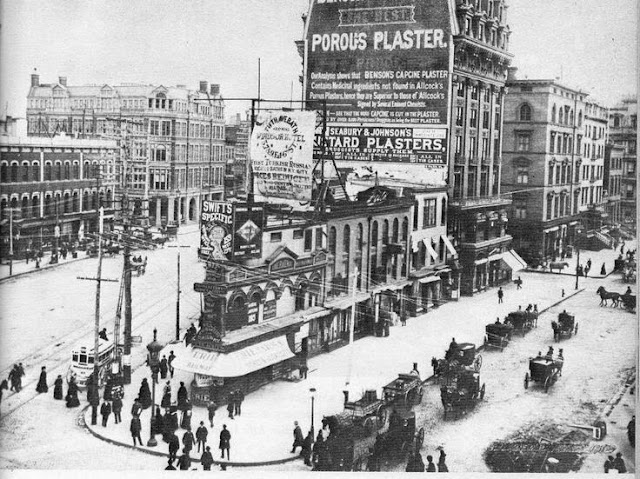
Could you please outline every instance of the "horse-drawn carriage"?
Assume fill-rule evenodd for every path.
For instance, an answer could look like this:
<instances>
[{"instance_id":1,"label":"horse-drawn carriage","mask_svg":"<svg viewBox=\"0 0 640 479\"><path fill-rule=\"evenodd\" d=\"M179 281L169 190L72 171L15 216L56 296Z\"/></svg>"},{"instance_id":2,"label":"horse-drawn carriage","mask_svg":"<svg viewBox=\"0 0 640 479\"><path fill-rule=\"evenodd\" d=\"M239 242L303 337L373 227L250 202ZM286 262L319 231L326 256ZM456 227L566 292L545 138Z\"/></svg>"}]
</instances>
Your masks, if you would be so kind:
<instances>
[{"instance_id":1,"label":"horse-drawn carriage","mask_svg":"<svg viewBox=\"0 0 640 479\"><path fill-rule=\"evenodd\" d=\"M636 295L631 294L628 290L625 294L620 295L620 300L627 311L634 312L635 312L637 303L636 300Z\"/></svg>"},{"instance_id":2,"label":"horse-drawn carriage","mask_svg":"<svg viewBox=\"0 0 640 479\"><path fill-rule=\"evenodd\" d=\"M575 316L568 313L565 310L558 315L558 321L552 321L552 327L554 335L554 339L556 342L563 338L570 338L573 333L577 335L578 331L578 324L575 320Z\"/></svg>"},{"instance_id":3,"label":"horse-drawn carriage","mask_svg":"<svg viewBox=\"0 0 640 479\"><path fill-rule=\"evenodd\" d=\"M519 332L523 336L529 331L535 327L537 327L538 311L524 311L520 310L509 313L503 322L512 326L514 332Z\"/></svg>"},{"instance_id":4,"label":"horse-drawn carriage","mask_svg":"<svg viewBox=\"0 0 640 479\"><path fill-rule=\"evenodd\" d=\"M543 384L545 392L548 392L549 386L553 384L561 374L563 359L560 357L555 360L548 355L546 356L539 356L529 359L529 372L525 373L524 384L525 389L528 389L530 382L537 382Z\"/></svg>"},{"instance_id":5,"label":"horse-drawn carriage","mask_svg":"<svg viewBox=\"0 0 640 479\"><path fill-rule=\"evenodd\" d=\"M418 451L424 440L424 427L417 430L415 414L412 410L412 406L419 404L422 398L422 383L418 374L399 374L397 379L383 387L383 398L378 399L375 390L366 391L364 396L359 400L345 403L343 413L325 417L322 421L323 429L329 429L329 434L324 447L319 454L318 463L323 464L322 470L341 471L354 470L358 471L367 470L369 460L373 454L380 455L387 452L396 452L405 453Z\"/></svg>"},{"instance_id":6,"label":"horse-drawn carriage","mask_svg":"<svg viewBox=\"0 0 640 479\"><path fill-rule=\"evenodd\" d=\"M486 350L490 347L500 349L502 352L509 342L513 333L513 325L497 322L486 325L485 329L486 333L484 341L484 346Z\"/></svg>"},{"instance_id":7,"label":"horse-drawn carriage","mask_svg":"<svg viewBox=\"0 0 640 479\"><path fill-rule=\"evenodd\" d=\"M472 369L476 371L480 370L482 363L482 356L476 353L476 348L474 343L457 343L453 340L445 354L445 358L438 360L432 357L432 364L435 376L447 376L451 374L455 374L461 370L468 369Z\"/></svg>"},{"instance_id":8,"label":"horse-drawn carriage","mask_svg":"<svg viewBox=\"0 0 640 479\"><path fill-rule=\"evenodd\" d=\"M480 376L479 372L469 369L465 369L454 374L446 376L444 382L441 386L441 399L444 409L444 418L446 419L448 414L453 412L457 416L462 412L472 407L478 402L484 399L486 387L484 383L480 387Z\"/></svg>"}]
</instances>

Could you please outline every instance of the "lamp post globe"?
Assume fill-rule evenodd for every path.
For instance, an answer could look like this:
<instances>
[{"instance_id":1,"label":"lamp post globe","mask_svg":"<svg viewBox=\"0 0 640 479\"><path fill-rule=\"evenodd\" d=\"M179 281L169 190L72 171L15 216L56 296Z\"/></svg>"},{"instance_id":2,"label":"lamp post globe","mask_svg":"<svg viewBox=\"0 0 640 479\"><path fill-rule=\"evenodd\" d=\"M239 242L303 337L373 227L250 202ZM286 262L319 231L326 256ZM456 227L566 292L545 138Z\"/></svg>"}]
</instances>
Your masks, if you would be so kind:
<instances>
[{"instance_id":1,"label":"lamp post globe","mask_svg":"<svg viewBox=\"0 0 640 479\"><path fill-rule=\"evenodd\" d=\"M150 434L150 438L147 444L148 447L153 447L157 446L157 442L155 438L154 424L156 419L155 416L155 386L159 369L159 356L160 352L163 348L163 345L157 341L157 329L154 329L153 334L154 334L153 341L147 345L148 355L148 363L152 373L152 404L151 411Z\"/></svg>"}]
</instances>

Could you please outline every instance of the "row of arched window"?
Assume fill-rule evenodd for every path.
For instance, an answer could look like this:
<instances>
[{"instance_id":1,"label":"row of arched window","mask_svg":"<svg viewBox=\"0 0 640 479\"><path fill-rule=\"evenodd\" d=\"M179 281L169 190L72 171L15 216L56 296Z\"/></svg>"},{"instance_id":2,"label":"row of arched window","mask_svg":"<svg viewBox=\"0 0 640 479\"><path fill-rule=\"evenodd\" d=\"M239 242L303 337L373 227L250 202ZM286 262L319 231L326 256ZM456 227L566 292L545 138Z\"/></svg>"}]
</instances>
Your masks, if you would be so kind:
<instances>
[{"instance_id":1,"label":"row of arched window","mask_svg":"<svg viewBox=\"0 0 640 479\"><path fill-rule=\"evenodd\" d=\"M25 193L20 197L14 194L10 199L4 195L0 201L0 208L4 214L6 208L14 209L14 217L29 218L36 218L97 210L101 206L108 208L113 208L114 195L111 189L103 189L99 190L93 189L67 191L63 193L58 192L35 193L31 196Z\"/></svg>"},{"instance_id":2,"label":"row of arched window","mask_svg":"<svg viewBox=\"0 0 640 479\"><path fill-rule=\"evenodd\" d=\"M57 161L45 160L43 172L40 161L20 161L15 160L0 162L0 183L32 182L70 180L91 179L100 178L102 175L114 173L115 167L113 162L107 162L101 165L97 162L84 161L82 168L79 161Z\"/></svg>"}]
</instances>

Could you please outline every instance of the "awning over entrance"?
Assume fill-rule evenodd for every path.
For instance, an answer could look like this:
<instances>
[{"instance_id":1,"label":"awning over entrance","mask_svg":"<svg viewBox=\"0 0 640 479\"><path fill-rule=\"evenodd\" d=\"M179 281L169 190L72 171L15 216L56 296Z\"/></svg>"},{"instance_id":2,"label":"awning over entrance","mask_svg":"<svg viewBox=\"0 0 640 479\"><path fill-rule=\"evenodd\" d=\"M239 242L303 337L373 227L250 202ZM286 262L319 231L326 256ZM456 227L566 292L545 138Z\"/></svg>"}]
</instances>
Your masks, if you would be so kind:
<instances>
[{"instance_id":1,"label":"awning over entrance","mask_svg":"<svg viewBox=\"0 0 640 479\"><path fill-rule=\"evenodd\" d=\"M488 258L481 258L483 259L478 259L474 261L474 264L479 265L480 265L484 264L488 262Z\"/></svg>"},{"instance_id":2,"label":"awning over entrance","mask_svg":"<svg viewBox=\"0 0 640 479\"><path fill-rule=\"evenodd\" d=\"M446 235L441 235L442 239L446 247L452 256L453 255L457 255L457 253L453 245Z\"/></svg>"},{"instance_id":3,"label":"awning over entrance","mask_svg":"<svg viewBox=\"0 0 640 479\"><path fill-rule=\"evenodd\" d=\"M544 230L543 232L546 233L554 232L559 230L559 226L555 226Z\"/></svg>"},{"instance_id":4,"label":"awning over entrance","mask_svg":"<svg viewBox=\"0 0 640 479\"><path fill-rule=\"evenodd\" d=\"M191 347L184 348L180 351L176 351L176 358L172 364L178 369L208 376L219 377L239 377L285 360L295 356L290 349L285 336L275 338L228 353L223 353L208 351Z\"/></svg>"},{"instance_id":5,"label":"awning over entrance","mask_svg":"<svg viewBox=\"0 0 640 479\"><path fill-rule=\"evenodd\" d=\"M519 259L514 255L512 250L503 254L502 260L506 265L509 268L514 272L520 271L526 268L526 264L523 260Z\"/></svg>"},{"instance_id":6,"label":"awning over entrance","mask_svg":"<svg viewBox=\"0 0 640 479\"><path fill-rule=\"evenodd\" d=\"M423 242L429 254L435 262L436 261L438 260L438 255L431 243L431 239L427 238L423 238Z\"/></svg>"},{"instance_id":7,"label":"awning over entrance","mask_svg":"<svg viewBox=\"0 0 640 479\"><path fill-rule=\"evenodd\" d=\"M503 253L499 253L491 255L488 257L488 261L490 261L490 262L502 259Z\"/></svg>"},{"instance_id":8,"label":"awning over entrance","mask_svg":"<svg viewBox=\"0 0 640 479\"><path fill-rule=\"evenodd\" d=\"M440 281L441 280L440 276L435 275L433 276L429 276L422 278L421 278L417 281L422 284L423 284Z\"/></svg>"}]
</instances>

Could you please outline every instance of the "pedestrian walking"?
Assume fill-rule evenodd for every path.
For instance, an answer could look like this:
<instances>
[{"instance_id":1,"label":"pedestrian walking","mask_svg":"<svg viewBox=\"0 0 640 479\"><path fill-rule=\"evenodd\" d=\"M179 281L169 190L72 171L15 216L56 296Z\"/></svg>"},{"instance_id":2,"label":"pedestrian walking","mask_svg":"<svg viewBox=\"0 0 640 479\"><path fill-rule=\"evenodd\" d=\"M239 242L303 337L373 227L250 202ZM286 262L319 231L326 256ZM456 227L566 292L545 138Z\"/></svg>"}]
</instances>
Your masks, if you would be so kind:
<instances>
[{"instance_id":1,"label":"pedestrian walking","mask_svg":"<svg viewBox=\"0 0 640 479\"><path fill-rule=\"evenodd\" d=\"M130 432L132 437L134 448L136 445L136 439L141 447L142 446L142 442L140 434L141 432L141 422L138 416L134 416L131 420L130 427Z\"/></svg>"},{"instance_id":2,"label":"pedestrian walking","mask_svg":"<svg viewBox=\"0 0 640 479\"><path fill-rule=\"evenodd\" d=\"M200 459L200 461L203 467L203 470L211 470L211 466L212 466L214 462L210 448L211 447L207 446L206 447Z\"/></svg>"},{"instance_id":3,"label":"pedestrian walking","mask_svg":"<svg viewBox=\"0 0 640 479\"><path fill-rule=\"evenodd\" d=\"M635 415L633 415L631 420L628 424L627 429L628 439L631 446L635 448Z\"/></svg>"},{"instance_id":4,"label":"pedestrian walking","mask_svg":"<svg viewBox=\"0 0 640 479\"><path fill-rule=\"evenodd\" d=\"M17 392L18 391L17 387L18 381L18 365L16 364L15 363L7 378L10 382L11 386L9 391L13 391Z\"/></svg>"},{"instance_id":5,"label":"pedestrian walking","mask_svg":"<svg viewBox=\"0 0 640 479\"><path fill-rule=\"evenodd\" d=\"M169 372L172 379L174 376L174 370L175 370L172 364L176 356L175 355L173 351L170 351L170 353L168 359L168 364Z\"/></svg>"},{"instance_id":6,"label":"pedestrian walking","mask_svg":"<svg viewBox=\"0 0 640 479\"><path fill-rule=\"evenodd\" d=\"M604 464L604 473L610 473L608 472L612 469L614 469L614 457L610 455L609 455L607 459Z\"/></svg>"},{"instance_id":7,"label":"pedestrian walking","mask_svg":"<svg viewBox=\"0 0 640 479\"><path fill-rule=\"evenodd\" d=\"M169 388L165 387L165 389L161 402L161 407L166 410L170 408L171 404L171 390L169 386Z\"/></svg>"},{"instance_id":8,"label":"pedestrian walking","mask_svg":"<svg viewBox=\"0 0 640 479\"><path fill-rule=\"evenodd\" d=\"M197 448L197 452L200 452L201 446L203 451L205 450L206 442L207 442L208 430L205 426L203 421L201 420L200 425L196 431Z\"/></svg>"},{"instance_id":9,"label":"pedestrian walking","mask_svg":"<svg viewBox=\"0 0 640 479\"><path fill-rule=\"evenodd\" d=\"M299 370L301 379L307 379L308 371L308 367L305 361L300 366Z\"/></svg>"},{"instance_id":10,"label":"pedestrian walking","mask_svg":"<svg viewBox=\"0 0 640 479\"><path fill-rule=\"evenodd\" d=\"M295 451L298 446L302 448L303 447L304 439L302 431L298 423L298 421L294 421L294 432L293 430L294 441L292 447L291 453L295 453Z\"/></svg>"},{"instance_id":11,"label":"pedestrian walking","mask_svg":"<svg viewBox=\"0 0 640 479\"><path fill-rule=\"evenodd\" d=\"M522 289L522 281L521 276L518 276L516 283L517 289L517 290Z\"/></svg>"},{"instance_id":12,"label":"pedestrian walking","mask_svg":"<svg viewBox=\"0 0 640 479\"><path fill-rule=\"evenodd\" d=\"M227 454L227 460L230 460L230 443L231 435L227 428L226 424L223 424L223 428L220 433L219 449L221 450L221 458L224 458L225 450Z\"/></svg>"},{"instance_id":13,"label":"pedestrian walking","mask_svg":"<svg viewBox=\"0 0 640 479\"><path fill-rule=\"evenodd\" d=\"M188 393L186 388L184 382L180 382L180 386L177 393L177 403L178 409L182 410L185 408L188 401Z\"/></svg>"},{"instance_id":14,"label":"pedestrian walking","mask_svg":"<svg viewBox=\"0 0 640 479\"><path fill-rule=\"evenodd\" d=\"M102 426L105 427L107 426L107 422L110 415L112 411L111 405L108 401L104 401L102 405L100 411L100 412L102 416Z\"/></svg>"},{"instance_id":15,"label":"pedestrian walking","mask_svg":"<svg viewBox=\"0 0 640 479\"><path fill-rule=\"evenodd\" d=\"M171 432L168 439L169 439L168 443L169 457L171 460L175 460L177 457L177 452L179 451L180 445L179 439L175 432Z\"/></svg>"},{"instance_id":16,"label":"pedestrian walking","mask_svg":"<svg viewBox=\"0 0 640 479\"><path fill-rule=\"evenodd\" d=\"M141 405L142 409L146 409L150 407L152 402L150 389L147 378L143 378L141 384L138 397Z\"/></svg>"},{"instance_id":17,"label":"pedestrian walking","mask_svg":"<svg viewBox=\"0 0 640 479\"><path fill-rule=\"evenodd\" d=\"M173 466L173 462L171 458L168 459L168 464L165 470L175 470L177 469Z\"/></svg>"},{"instance_id":18,"label":"pedestrian walking","mask_svg":"<svg viewBox=\"0 0 640 479\"><path fill-rule=\"evenodd\" d=\"M191 466L191 459L189 455L189 451L185 448L184 447L183 452L183 453L178 460L177 466L178 465L178 470L188 470Z\"/></svg>"},{"instance_id":19,"label":"pedestrian walking","mask_svg":"<svg viewBox=\"0 0 640 479\"><path fill-rule=\"evenodd\" d=\"M587 267L590 271L592 264L591 258L590 257L587 262Z\"/></svg>"},{"instance_id":20,"label":"pedestrian walking","mask_svg":"<svg viewBox=\"0 0 640 479\"><path fill-rule=\"evenodd\" d=\"M54 383L53 397L57 400L62 400L63 398L63 380L61 375L58 375Z\"/></svg>"},{"instance_id":21,"label":"pedestrian walking","mask_svg":"<svg viewBox=\"0 0 640 479\"><path fill-rule=\"evenodd\" d=\"M449 472L448 468L445 461L446 461L446 454L442 448L440 448L440 454L438 462L438 472Z\"/></svg>"},{"instance_id":22,"label":"pedestrian walking","mask_svg":"<svg viewBox=\"0 0 640 479\"><path fill-rule=\"evenodd\" d=\"M622 474L627 472L626 466L624 461L620 452L618 452L613 463L613 468L617 470L619 474Z\"/></svg>"},{"instance_id":23,"label":"pedestrian walking","mask_svg":"<svg viewBox=\"0 0 640 479\"><path fill-rule=\"evenodd\" d=\"M168 363L167 359L165 355L164 354L159 364L161 380L162 379L166 379L168 371Z\"/></svg>"},{"instance_id":24,"label":"pedestrian walking","mask_svg":"<svg viewBox=\"0 0 640 479\"><path fill-rule=\"evenodd\" d=\"M230 419L234 419L234 411L235 409L233 393L230 393L227 406L228 416Z\"/></svg>"},{"instance_id":25,"label":"pedestrian walking","mask_svg":"<svg viewBox=\"0 0 640 479\"><path fill-rule=\"evenodd\" d=\"M234 413L237 417L241 415L241 411L242 403L244 400L244 393L239 389L237 389L235 395L235 409Z\"/></svg>"},{"instance_id":26,"label":"pedestrian walking","mask_svg":"<svg viewBox=\"0 0 640 479\"><path fill-rule=\"evenodd\" d=\"M434 463L433 462L433 457L430 455L428 455L427 458L428 463L427 465L426 472L436 472L436 467Z\"/></svg>"},{"instance_id":27,"label":"pedestrian walking","mask_svg":"<svg viewBox=\"0 0 640 479\"><path fill-rule=\"evenodd\" d=\"M117 395L113 398L112 405L112 411L114 415L114 420L115 424L118 424L122 422L121 415L123 404L121 397Z\"/></svg>"},{"instance_id":28,"label":"pedestrian walking","mask_svg":"<svg viewBox=\"0 0 640 479\"><path fill-rule=\"evenodd\" d=\"M211 428L215 427L214 426L213 421L217 407L216 403L212 400L210 400L207 406L208 414L208 418L210 425Z\"/></svg>"},{"instance_id":29,"label":"pedestrian walking","mask_svg":"<svg viewBox=\"0 0 640 479\"><path fill-rule=\"evenodd\" d=\"M68 390L66 398L66 407L71 408L80 406L80 402L78 398L78 387L73 376L69 381Z\"/></svg>"},{"instance_id":30,"label":"pedestrian walking","mask_svg":"<svg viewBox=\"0 0 640 479\"><path fill-rule=\"evenodd\" d=\"M584 269L584 277L587 277L590 270L590 266L588 264Z\"/></svg>"},{"instance_id":31,"label":"pedestrian walking","mask_svg":"<svg viewBox=\"0 0 640 479\"><path fill-rule=\"evenodd\" d=\"M132 406L131 413L133 417L139 417L142 410L142 406L140 402L139 398L135 398L134 402Z\"/></svg>"},{"instance_id":32,"label":"pedestrian walking","mask_svg":"<svg viewBox=\"0 0 640 479\"><path fill-rule=\"evenodd\" d=\"M39 393L44 393L48 392L48 390L46 368L45 366L42 366L40 375L39 380L36 387L36 391Z\"/></svg>"},{"instance_id":33,"label":"pedestrian walking","mask_svg":"<svg viewBox=\"0 0 640 479\"><path fill-rule=\"evenodd\" d=\"M8 388L8 381L6 380L2 380L2 381L0 384L0 402L1 404L3 394L3 390L9 389Z\"/></svg>"},{"instance_id":34,"label":"pedestrian walking","mask_svg":"<svg viewBox=\"0 0 640 479\"><path fill-rule=\"evenodd\" d=\"M304 461L305 465L309 466L313 465L311 461L312 450L314 439L313 441L313 436L311 430L306 437L303 442L302 449L300 454Z\"/></svg>"},{"instance_id":35,"label":"pedestrian walking","mask_svg":"<svg viewBox=\"0 0 640 479\"><path fill-rule=\"evenodd\" d=\"M182 439L182 443L187 453L191 453L190 452L193 448L194 442L195 444L195 439L193 434L190 429L187 429L183 435Z\"/></svg>"},{"instance_id":36,"label":"pedestrian walking","mask_svg":"<svg viewBox=\"0 0 640 479\"><path fill-rule=\"evenodd\" d=\"M499 304L503 303L504 291L503 293L502 287L499 287L499 289L497 293L498 297L498 302Z\"/></svg>"},{"instance_id":37,"label":"pedestrian walking","mask_svg":"<svg viewBox=\"0 0 640 479\"><path fill-rule=\"evenodd\" d=\"M17 391L19 392L22 388L22 379L25 375L25 371L22 363L19 363L17 369Z\"/></svg>"},{"instance_id":38,"label":"pedestrian walking","mask_svg":"<svg viewBox=\"0 0 640 479\"><path fill-rule=\"evenodd\" d=\"M600 275L602 276L606 276L606 267L604 261L601 267Z\"/></svg>"}]
</instances>

